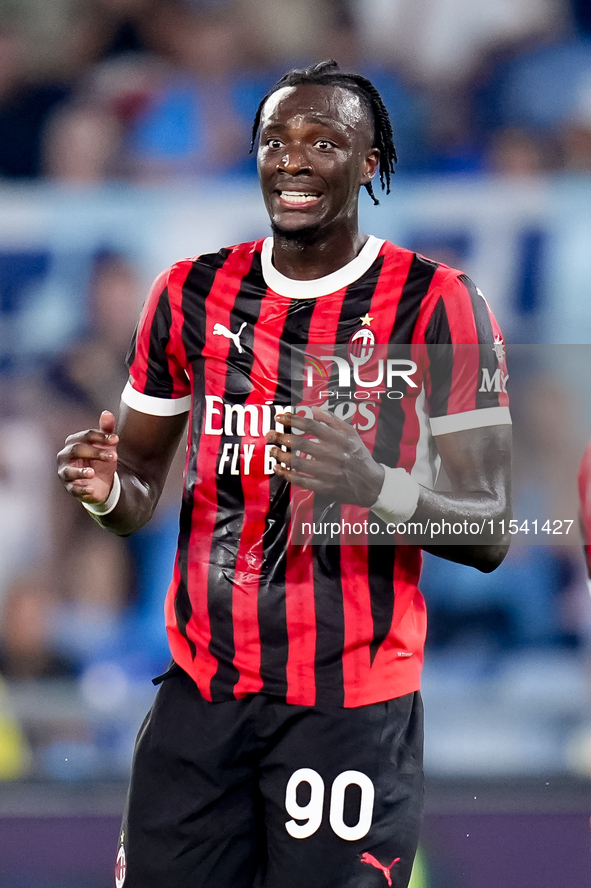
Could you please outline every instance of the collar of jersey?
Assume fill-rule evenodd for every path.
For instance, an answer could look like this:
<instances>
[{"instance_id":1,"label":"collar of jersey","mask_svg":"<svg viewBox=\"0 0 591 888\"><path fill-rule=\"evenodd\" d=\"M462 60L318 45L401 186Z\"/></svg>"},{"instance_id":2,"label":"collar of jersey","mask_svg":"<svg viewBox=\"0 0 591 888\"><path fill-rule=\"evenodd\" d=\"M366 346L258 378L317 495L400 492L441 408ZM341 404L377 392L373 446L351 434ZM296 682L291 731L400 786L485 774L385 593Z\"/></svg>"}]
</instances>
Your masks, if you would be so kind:
<instances>
[{"instance_id":1,"label":"collar of jersey","mask_svg":"<svg viewBox=\"0 0 591 888\"><path fill-rule=\"evenodd\" d=\"M358 280L372 266L385 240L370 235L360 252L352 261L336 271L323 277L311 280L297 280L286 277L277 270L272 263L273 237L267 237L263 243L261 258L263 278L268 287L278 294L291 299L305 299L316 298L336 292Z\"/></svg>"}]
</instances>

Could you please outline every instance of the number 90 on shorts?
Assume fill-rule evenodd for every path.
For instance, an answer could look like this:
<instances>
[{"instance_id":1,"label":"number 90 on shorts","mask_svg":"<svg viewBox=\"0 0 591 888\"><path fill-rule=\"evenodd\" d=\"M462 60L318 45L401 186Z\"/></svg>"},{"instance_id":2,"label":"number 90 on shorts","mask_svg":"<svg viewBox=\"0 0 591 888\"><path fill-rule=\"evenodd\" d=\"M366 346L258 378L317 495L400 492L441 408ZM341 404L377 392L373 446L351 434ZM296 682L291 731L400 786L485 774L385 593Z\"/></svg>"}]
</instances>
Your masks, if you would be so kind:
<instances>
[{"instance_id":1,"label":"number 90 on shorts","mask_svg":"<svg viewBox=\"0 0 591 888\"><path fill-rule=\"evenodd\" d=\"M372 823L375 794L374 784L366 774L356 770L346 770L339 774L334 780L330 789L329 814L329 824L335 834L346 841L355 841L364 837L370 830ZM304 839L313 835L320 827L324 813L325 789L324 780L318 772L309 768L300 768L292 774L286 786L285 805L287 813L292 819L285 823L286 830L293 838ZM355 824L347 825L344 820L345 795L347 788L352 785L359 787L360 797L358 819ZM306 804L299 804L297 800L298 790L303 783L308 785L310 798Z\"/></svg>"}]
</instances>

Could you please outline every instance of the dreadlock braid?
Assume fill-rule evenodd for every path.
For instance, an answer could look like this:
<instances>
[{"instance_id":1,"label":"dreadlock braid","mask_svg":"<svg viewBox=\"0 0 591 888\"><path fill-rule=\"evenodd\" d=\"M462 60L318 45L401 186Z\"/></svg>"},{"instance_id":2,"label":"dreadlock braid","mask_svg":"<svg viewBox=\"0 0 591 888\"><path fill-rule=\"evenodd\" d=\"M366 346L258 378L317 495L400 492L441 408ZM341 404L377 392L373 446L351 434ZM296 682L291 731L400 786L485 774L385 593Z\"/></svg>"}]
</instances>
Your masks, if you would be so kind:
<instances>
[{"instance_id":1,"label":"dreadlock braid","mask_svg":"<svg viewBox=\"0 0 591 888\"><path fill-rule=\"evenodd\" d=\"M387 110L379 93L371 81L361 75L342 71L334 60L325 60L309 67L291 70L278 80L261 101L256 112L253 124L251 146L250 150L253 151L264 105L272 94L282 88L307 84L334 86L340 86L358 95L372 117L374 124L374 146L380 151L380 180L382 188L389 195L391 176L394 172L397 159L391 123ZM371 181L365 187L376 206L379 202L375 196Z\"/></svg>"}]
</instances>

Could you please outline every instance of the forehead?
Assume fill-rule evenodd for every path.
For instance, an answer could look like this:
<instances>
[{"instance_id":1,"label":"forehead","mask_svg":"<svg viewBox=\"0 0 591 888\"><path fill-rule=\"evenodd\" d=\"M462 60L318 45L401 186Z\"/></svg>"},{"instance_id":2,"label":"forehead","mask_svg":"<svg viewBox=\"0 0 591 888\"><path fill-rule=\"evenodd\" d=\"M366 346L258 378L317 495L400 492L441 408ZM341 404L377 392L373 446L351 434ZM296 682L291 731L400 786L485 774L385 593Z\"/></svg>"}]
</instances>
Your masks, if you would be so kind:
<instances>
[{"instance_id":1,"label":"forehead","mask_svg":"<svg viewBox=\"0 0 591 888\"><path fill-rule=\"evenodd\" d=\"M365 128L370 128L369 114L361 98L354 92L341 86L309 84L282 87L271 95L263 107L261 117L261 128L277 125L286 125L295 121L300 122L320 123L329 126L355 131Z\"/></svg>"}]
</instances>

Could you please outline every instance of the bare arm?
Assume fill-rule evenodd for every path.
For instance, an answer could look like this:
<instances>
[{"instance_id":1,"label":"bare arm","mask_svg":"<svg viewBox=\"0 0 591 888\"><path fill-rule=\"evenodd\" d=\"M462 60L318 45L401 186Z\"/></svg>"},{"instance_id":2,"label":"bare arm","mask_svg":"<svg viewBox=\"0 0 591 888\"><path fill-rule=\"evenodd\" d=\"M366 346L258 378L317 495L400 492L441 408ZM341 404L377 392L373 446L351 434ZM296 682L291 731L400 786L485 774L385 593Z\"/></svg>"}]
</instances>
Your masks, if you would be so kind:
<instances>
[{"instance_id":1,"label":"bare arm","mask_svg":"<svg viewBox=\"0 0 591 888\"><path fill-rule=\"evenodd\" d=\"M279 461L273 471L290 482L332 498L336 501L370 507L376 502L383 483L384 469L376 463L354 428L328 413L315 409L313 420L287 414L277 418L288 428L297 428L318 440L314 441L288 433L270 432L267 437L275 446L272 455ZM495 426L440 435L437 439L438 448L452 487L452 492L436 492L422 487L412 521L484 522L492 520L496 530L500 519L510 518L510 474L511 426ZM485 572L492 570L501 563L508 549L508 520L505 521L505 539L494 545L424 545L425 549L446 559L473 566ZM304 451L312 457L298 456L296 450ZM278 449L282 445L287 447L287 452Z\"/></svg>"},{"instance_id":2,"label":"bare arm","mask_svg":"<svg viewBox=\"0 0 591 888\"><path fill-rule=\"evenodd\" d=\"M58 455L58 474L67 491L75 498L90 504L105 503L112 488L114 476L117 470L121 484L121 495L115 508L106 515L92 516L105 528L119 535L128 535L143 526L151 517L160 497L169 469L186 424L187 414L163 417L139 412L122 403L115 435L115 418L112 413L104 412L101 416L98 429L84 431L71 436L66 440L66 445Z\"/></svg>"},{"instance_id":3,"label":"bare arm","mask_svg":"<svg viewBox=\"0 0 591 888\"><path fill-rule=\"evenodd\" d=\"M510 475L511 471L511 425L502 425L456 432L438 436L436 443L452 488L451 492L436 492L423 487L413 519L425 522L427 518L438 521L475 523L500 530L500 521L504 520L505 535L495 544L447 545L424 545L426 550L443 558L476 567L485 572L491 571L501 563L508 551L510 538L508 527L511 511Z\"/></svg>"}]
</instances>

